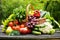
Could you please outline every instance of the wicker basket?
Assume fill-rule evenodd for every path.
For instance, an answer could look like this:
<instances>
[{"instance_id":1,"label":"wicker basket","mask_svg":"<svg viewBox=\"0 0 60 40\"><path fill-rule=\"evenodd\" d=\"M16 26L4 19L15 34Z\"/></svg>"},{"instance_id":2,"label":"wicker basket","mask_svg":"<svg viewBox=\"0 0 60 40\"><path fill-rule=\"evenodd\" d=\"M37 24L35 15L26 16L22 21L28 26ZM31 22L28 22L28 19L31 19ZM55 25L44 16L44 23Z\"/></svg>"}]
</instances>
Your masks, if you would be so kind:
<instances>
[{"instance_id":1,"label":"wicker basket","mask_svg":"<svg viewBox=\"0 0 60 40\"><path fill-rule=\"evenodd\" d=\"M30 4L28 4L26 8L26 19L22 21L24 22L28 22L28 17L29 9L32 8L30 9L34 10L34 7ZM35 19L37 20L39 24L44 23L46 19L44 18L38 18L40 19Z\"/></svg>"}]
</instances>

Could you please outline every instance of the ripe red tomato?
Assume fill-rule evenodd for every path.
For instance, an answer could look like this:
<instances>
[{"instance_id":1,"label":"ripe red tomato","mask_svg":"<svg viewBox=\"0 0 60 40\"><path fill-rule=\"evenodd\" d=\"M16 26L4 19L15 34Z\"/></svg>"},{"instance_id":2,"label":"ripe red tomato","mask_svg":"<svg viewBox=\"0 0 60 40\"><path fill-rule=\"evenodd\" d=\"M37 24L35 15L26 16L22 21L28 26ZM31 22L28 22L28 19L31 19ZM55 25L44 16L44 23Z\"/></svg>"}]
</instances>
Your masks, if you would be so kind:
<instances>
[{"instance_id":1,"label":"ripe red tomato","mask_svg":"<svg viewBox=\"0 0 60 40\"><path fill-rule=\"evenodd\" d=\"M14 24L16 25L19 24L18 20L14 20Z\"/></svg>"},{"instance_id":2,"label":"ripe red tomato","mask_svg":"<svg viewBox=\"0 0 60 40\"><path fill-rule=\"evenodd\" d=\"M20 28L24 28L25 26L26 25L22 24L21 23Z\"/></svg>"},{"instance_id":3,"label":"ripe red tomato","mask_svg":"<svg viewBox=\"0 0 60 40\"><path fill-rule=\"evenodd\" d=\"M26 28L20 28L19 31L21 34L27 34L31 33L31 30L25 27Z\"/></svg>"},{"instance_id":4,"label":"ripe red tomato","mask_svg":"<svg viewBox=\"0 0 60 40\"><path fill-rule=\"evenodd\" d=\"M12 29L15 30L19 30L20 29L20 25L16 25L18 26L13 26Z\"/></svg>"},{"instance_id":5,"label":"ripe red tomato","mask_svg":"<svg viewBox=\"0 0 60 40\"><path fill-rule=\"evenodd\" d=\"M14 24L13 22L9 22L8 25L9 26L11 27L15 25Z\"/></svg>"}]
</instances>

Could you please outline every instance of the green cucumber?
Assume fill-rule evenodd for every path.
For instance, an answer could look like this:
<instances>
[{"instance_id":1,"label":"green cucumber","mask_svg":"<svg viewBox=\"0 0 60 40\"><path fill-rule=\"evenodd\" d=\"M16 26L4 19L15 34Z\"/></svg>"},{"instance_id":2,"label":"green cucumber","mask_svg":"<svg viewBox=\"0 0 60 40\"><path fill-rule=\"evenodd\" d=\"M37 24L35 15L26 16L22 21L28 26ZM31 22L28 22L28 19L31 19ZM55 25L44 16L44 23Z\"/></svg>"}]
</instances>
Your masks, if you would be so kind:
<instances>
[{"instance_id":1,"label":"green cucumber","mask_svg":"<svg viewBox=\"0 0 60 40\"><path fill-rule=\"evenodd\" d=\"M38 28L34 28L35 31L38 31L40 29Z\"/></svg>"},{"instance_id":2,"label":"green cucumber","mask_svg":"<svg viewBox=\"0 0 60 40\"><path fill-rule=\"evenodd\" d=\"M32 34L39 35L42 33L37 31L32 31Z\"/></svg>"}]
</instances>

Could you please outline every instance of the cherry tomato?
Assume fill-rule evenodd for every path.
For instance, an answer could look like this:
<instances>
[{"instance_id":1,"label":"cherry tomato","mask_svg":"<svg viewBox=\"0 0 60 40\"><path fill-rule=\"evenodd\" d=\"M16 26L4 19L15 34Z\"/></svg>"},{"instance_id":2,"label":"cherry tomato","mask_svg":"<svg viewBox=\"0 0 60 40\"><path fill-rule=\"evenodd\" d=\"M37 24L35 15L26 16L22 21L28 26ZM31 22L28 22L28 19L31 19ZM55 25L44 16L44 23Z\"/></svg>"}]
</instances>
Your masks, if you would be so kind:
<instances>
[{"instance_id":1,"label":"cherry tomato","mask_svg":"<svg viewBox=\"0 0 60 40\"><path fill-rule=\"evenodd\" d=\"M24 28L25 27L23 23L22 25L21 23L20 28Z\"/></svg>"},{"instance_id":2,"label":"cherry tomato","mask_svg":"<svg viewBox=\"0 0 60 40\"><path fill-rule=\"evenodd\" d=\"M9 22L8 25L9 26L11 27L15 25L14 24L13 22Z\"/></svg>"},{"instance_id":3,"label":"cherry tomato","mask_svg":"<svg viewBox=\"0 0 60 40\"><path fill-rule=\"evenodd\" d=\"M18 26L13 26L12 29L15 30L19 30L20 29L20 25L16 25Z\"/></svg>"}]
</instances>

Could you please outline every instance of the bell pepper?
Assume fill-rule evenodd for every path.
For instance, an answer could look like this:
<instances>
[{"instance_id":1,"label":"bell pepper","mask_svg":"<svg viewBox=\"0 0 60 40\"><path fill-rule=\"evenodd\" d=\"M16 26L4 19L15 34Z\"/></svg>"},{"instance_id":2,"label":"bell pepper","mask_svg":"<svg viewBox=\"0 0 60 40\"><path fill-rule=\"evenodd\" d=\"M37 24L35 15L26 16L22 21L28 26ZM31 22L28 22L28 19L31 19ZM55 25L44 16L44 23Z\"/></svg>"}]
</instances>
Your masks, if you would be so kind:
<instances>
[{"instance_id":1,"label":"bell pepper","mask_svg":"<svg viewBox=\"0 0 60 40\"><path fill-rule=\"evenodd\" d=\"M33 17L34 16L38 18L40 17L40 13L39 10L35 10L34 13Z\"/></svg>"},{"instance_id":2,"label":"bell pepper","mask_svg":"<svg viewBox=\"0 0 60 40\"><path fill-rule=\"evenodd\" d=\"M9 26L6 31L6 34L8 34L12 32L13 31L11 27Z\"/></svg>"},{"instance_id":3,"label":"bell pepper","mask_svg":"<svg viewBox=\"0 0 60 40\"><path fill-rule=\"evenodd\" d=\"M33 9L32 11L29 11L29 15L33 15L34 13Z\"/></svg>"}]
</instances>

